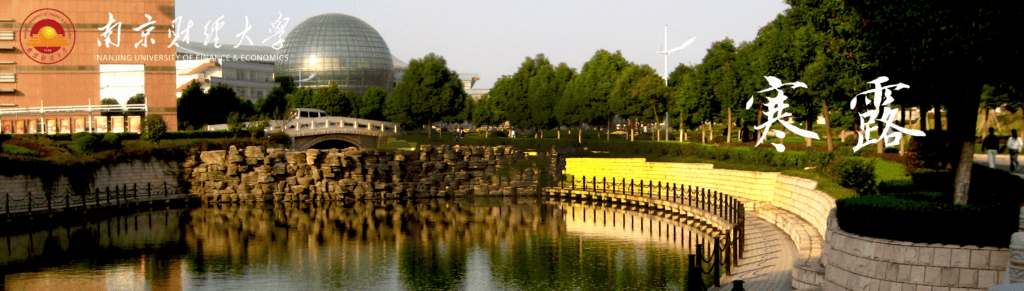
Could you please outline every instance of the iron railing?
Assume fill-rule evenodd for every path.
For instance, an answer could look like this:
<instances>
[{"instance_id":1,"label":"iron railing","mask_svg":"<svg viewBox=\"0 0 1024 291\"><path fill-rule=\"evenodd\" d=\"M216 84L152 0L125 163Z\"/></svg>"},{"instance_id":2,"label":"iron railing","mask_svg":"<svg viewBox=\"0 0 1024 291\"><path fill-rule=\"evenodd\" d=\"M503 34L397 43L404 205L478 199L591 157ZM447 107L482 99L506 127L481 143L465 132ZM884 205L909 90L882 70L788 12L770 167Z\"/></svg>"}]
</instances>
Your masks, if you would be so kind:
<instances>
[{"instance_id":1,"label":"iron railing","mask_svg":"<svg viewBox=\"0 0 1024 291\"><path fill-rule=\"evenodd\" d=\"M690 185L682 185L674 183L647 181L622 178L612 178L602 177L599 181L596 176L587 177L583 176L579 178L571 177L569 181L563 181L560 186L566 188L618 194L674 203L703 211L721 218L730 224L731 228L720 237L715 239L714 248L709 250L704 250L704 244L696 244L696 254L691 255L691 268L701 268L695 272L691 271L691 275L712 274L714 285L720 287L720 268L724 266L726 274L731 274L733 266L737 266L744 249L743 243L745 235L744 227L745 223L745 212L743 203L734 197L724 193ZM689 282L699 281L700 289L689 290L705 290L702 277L691 277ZM710 269L705 271L702 264L695 260L699 259L705 263L712 263ZM706 251L712 254L707 260L703 256ZM724 237L724 247L721 241Z\"/></svg>"},{"instance_id":2,"label":"iron railing","mask_svg":"<svg viewBox=\"0 0 1024 291\"><path fill-rule=\"evenodd\" d=\"M154 187L151 183L147 183L144 188L138 186L138 184L115 186L112 190L109 186L102 189L96 188L92 191L80 194L67 189L61 194L50 192L39 194L28 193L19 197L7 193L3 194L2 214L7 216L15 214L30 214L34 212L67 209L75 207L89 207L108 206L172 198L181 198L186 197L190 194L178 192L177 188L170 186L165 181L162 186Z\"/></svg>"}]
</instances>

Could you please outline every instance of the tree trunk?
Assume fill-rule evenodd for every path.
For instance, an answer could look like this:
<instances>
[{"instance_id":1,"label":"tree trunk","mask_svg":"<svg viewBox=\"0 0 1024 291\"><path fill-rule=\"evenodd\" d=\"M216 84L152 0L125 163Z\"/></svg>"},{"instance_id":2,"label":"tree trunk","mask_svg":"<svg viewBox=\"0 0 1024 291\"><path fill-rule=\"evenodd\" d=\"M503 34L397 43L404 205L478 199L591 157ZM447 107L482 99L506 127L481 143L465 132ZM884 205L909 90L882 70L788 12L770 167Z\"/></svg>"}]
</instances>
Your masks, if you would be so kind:
<instances>
[{"instance_id":1,"label":"tree trunk","mask_svg":"<svg viewBox=\"0 0 1024 291\"><path fill-rule=\"evenodd\" d=\"M935 122L934 122L936 131L937 130L943 130L943 126L941 110L941 105L937 104L934 108L935 110L934 119L935 117ZM976 114L977 110L973 110L973 114ZM976 123L971 123L974 124Z\"/></svg>"},{"instance_id":2,"label":"tree trunk","mask_svg":"<svg viewBox=\"0 0 1024 291\"><path fill-rule=\"evenodd\" d=\"M428 119L427 129L428 131L428 138L432 138L432 133L433 129L432 124L432 120L430 119Z\"/></svg>"},{"instance_id":3,"label":"tree trunk","mask_svg":"<svg viewBox=\"0 0 1024 291\"><path fill-rule=\"evenodd\" d=\"M581 124L579 129L578 127L578 143L582 143L582 133L583 129Z\"/></svg>"},{"instance_id":4,"label":"tree trunk","mask_svg":"<svg viewBox=\"0 0 1024 291\"><path fill-rule=\"evenodd\" d=\"M831 125L829 108L828 107L828 103L825 99L822 102L823 107L823 111L825 122L825 133L826 137L827 151L831 152L834 151L834 144Z\"/></svg>"},{"instance_id":5,"label":"tree trunk","mask_svg":"<svg viewBox=\"0 0 1024 291\"><path fill-rule=\"evenodd\" d=\"M559 126L556 131L557 133L557 139L560 139L561 134L560 130L561 131L560 127L562 126Z\"/></svg>"},{"instance_id":6,"label":"tree trunk","mask_svg":"<svg viewBox=\"0 0 1024 291\"><path fill-rule=\"evenodd\" d=\"M631 142L634 141L634 128L633 123L629 120L631 119L627 118L627 126L629 127L630 133L630 140Z\"/></svg>"},{"instance_id":7,"label":"tree trunk","mask_svg":"<svg viewBox=\"0 0 1024 291\"><path fill-rule=\"evenodd\" d=\"M701 135L702 143L707 144L706 128L705 123L702 123L700 127L701 127Z\"/></svg>"},{"instance_id":8,"label":"tree trunk","mask_svg":"<svg viewBox=\"0 0 1024 291\"><path fill-rule=\"evenodd\" d=\"M614 117L614 115L610 115L612 116L609 116L607 121L606 136L606 141L610 141L610 136L612 124L612 120Z\"/></svg>"},{"instance_id":9,"label":"tree trunk","mask_svg":"<svg viewBox=\"0 0 1024 291\"><path fill-rule=\"evenodd\" d=\"M813 117L808 117L809 119L805 123L805 130L810 131L811 131L813 127L813 123L810 119ZM812 146L812 138L808 137L805 137L805 144L808 149Z\"/></svg>"},{"instance_id":10,"label":"tree trunk","mask_svg":"<svg viewBox=\"0 0 1024 291\"><path fill-rule=\"evenodd\" d=\"M930 110L930 108L928 108L924 105L920 105L922 106L919 106L919 117L918 119L921 124L921 130L923 131L927 131L928 129L928 110Z\"/></svg>"},{"instance_id":11,"label":"tree trunk","mask_svg":"<svg viewBox=\"0 0 1024 291\"><path fill-rule=\"evenodd\" d=\"M977 113L979 106L981 85L968 85L966 96L959 98L958 102L951 104L959 104L954 108L950 108L951 113L956 112L955 120L959 120L957 124L950 124L951 137L960 137L960 157L956 172L954 196L954 203L964 205L968 203L971 175L971 169L973 165L975 137L973 129L977 121Z\"/></svg>"},{"instance_id":12,"label":"tree trunk","mask_svg":"<svg viewBox=\"0 0 1024 291\"><path fill-rule=\"evenodd\" d=\"M485 129L485 138L489 138L489 135L490 129L489 127L486 131Z\"/></svg>"},{"instance_id":13,"label":"tree trunk","mask_svg":"<svg viewBox=\"0 0 1024 291\"><path fill-rule=\"evenodd\" d=\"M727 116L728 120L727 129L726 134L727 132L727 137L726 141L727 143L731 143L731 136L733 120L732 117L732 109L728 107L727 112Z\"/></svg>"},{"instance_id":14,"label":"tree trunk","mask_svg":"<svg viewBox=\"0 0 1024 291\"><path fill-rule=\"evenodd\" d=\"M685 138L685 130L683 122L683 117L681 112L680 114L680 121L679 125L680 129L679 140L681 142L683 142Z\"/></svg>"},{"instance_id":15,"label":"tree trunk","mask_svg":"<svg viewBox=\"0 0 1024 291\"><path fill-rule=\"evenodd\" d=\"M714 144L714 134L713 121L709 121L707 125L708 127L708 140L710 144Z\"/></svg>"},{"instance_id":16,"label":"tree trunk","mask_svg":"<svg viewBox=\"0 0 1024 291\"><path fill-rule=\"evenodd\" d=\"M762 123L763 102L759 100L759 108L757 116L757 124L759 125L763 124ZM756 136L760 137L761 135L761 130L756 130ZM769 128L764 128L767 129Z\"/></svg>"}]
</instances>

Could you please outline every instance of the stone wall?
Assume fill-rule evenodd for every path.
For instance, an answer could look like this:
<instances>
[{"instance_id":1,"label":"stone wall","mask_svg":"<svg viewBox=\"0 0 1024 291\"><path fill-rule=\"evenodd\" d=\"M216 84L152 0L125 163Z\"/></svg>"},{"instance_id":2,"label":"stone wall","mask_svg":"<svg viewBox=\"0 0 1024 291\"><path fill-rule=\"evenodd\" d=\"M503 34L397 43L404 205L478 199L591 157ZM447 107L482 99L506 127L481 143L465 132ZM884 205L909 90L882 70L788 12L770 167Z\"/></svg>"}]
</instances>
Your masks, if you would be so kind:
<instances>
[{"instance_id":1,"label":"stone wall","mask_svg":"<svg viewBox=\"0 0 1024 291\"><path fill-rule=\"evenodd\" d=\"M812 180L782 175L777 172L759 172L723 169L714 169L712 164L647 162L642 158L613 159L593 158L567 158L565 174L573 175L577 180L583 176L594 177L623 178L648 181L676 183L688 186L695 186L723 192L745 200L746 206L756 210L759 205L775 207L797 214L813 226L820 237L825 236L828 212L835 207L835 200L826 193L816 190L817 182Z\"/></svg>"},{"instance_id":2,"label":"stone wall","mask_svg":"<svg viewBox=\"0 0 1024 291\"><path fill-rule=\"evenodd\" d=\"M823 239L826 233L828 212L835 208L835 199L816 188L817 182L812 180L788 176L775 172L758 172L722 169L714 169L712 164L665 163L649 162L642 158L618 159L586 158L567 158L565 174L573 175L575 179L598 177L620 178L668 183L675 183L718 191L742 199L745 207L781 229L794 241L798 251L793 270L793 288L800 289L821 286L825 275L825 267L823 263ZM770 210L774 207L785 211Z\"/></svg>"},{"instance_id":3,"label":"stone wall","mask_svg":"<svg viewBox=\"0 0 1024 291\"><path fill-rule=\"evenodd\" d=\"M839 227L833 211L829 218L828 232L826 236L826 280L823 290L926 290L939 291L962 290L985 290L1002 281L1010 254L1009 248L1001 248L918 243L866 237L844 232Z\"/></svg>"},{"instance_id":4,"label":"stone wall","mask_svg":"<svg viewBox=\"0 0 1024 291\"><path fill-rule=\"evenodd\" d=\"M290 151L250 146L243 151L232 147L228 150L206 151L197 156L189 156L184 163L186 178L191 182L191 193L202 195L207 202L267 201L344 200L481 195L528 195L536 193L537 175L540 171L528 168L520 170L516 163L528 159L519 151L509 146L479 147L422 146L419 150L405 150L383 151L351 148L345 149Z\"/></svg>"},{"instance_id":5,"label":"stone wall","mask_svg":"<svg viewBox=\"0 0 1024 291\"><path fill-rule=\"evenodd\" d=\"M75 183L86 183L90 192L98 188L102 191L109 187L113 191L114 187L121 188L126 186L130 188L135 184L141 192L149 184L155 189L160 188L159 192L162 193L165 182L170 192L178 187L179 164L175 162L166 162L154 160L149 161L135 161L102 167L93 171L92 176L92 181L72 181L68 176L64 175L59 176L56 181L49 185L44 184L43 180L38 177L22 175L10 176L0 176L0 195L10 194L12 199L19 199L31 193L35 196L39 196L43 193L52 193L62 196L66 193L75 193L70 184Z\"/></svg>"}]
</instances>

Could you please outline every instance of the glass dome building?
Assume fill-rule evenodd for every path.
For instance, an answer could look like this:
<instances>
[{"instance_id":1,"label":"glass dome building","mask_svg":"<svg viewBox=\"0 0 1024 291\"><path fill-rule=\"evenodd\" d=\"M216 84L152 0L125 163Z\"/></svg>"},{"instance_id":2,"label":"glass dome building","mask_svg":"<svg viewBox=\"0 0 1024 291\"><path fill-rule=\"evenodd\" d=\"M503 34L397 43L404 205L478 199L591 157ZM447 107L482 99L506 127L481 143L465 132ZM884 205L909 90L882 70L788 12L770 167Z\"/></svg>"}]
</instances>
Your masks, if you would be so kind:
<instances>
[{"instance_id":1,"label":"glass dome building","mask_svg":"<svg viewBox=\"0 0 1024 291\"><path fill-rule=\"evenodd\" d=\"M275 77L290 77L300 86L327 86L334 80L341 90L353 91L362 94L375 85L390 91L394 85L394 66L389 48L378 32L368 24L360 19L349 15L337 13L330 13L315 16L307 19L296 26L287 36L281 51L287 58L283 58L275 64ZM315 73L314 77L308 78Z\"/></svg>"}]
</instances>

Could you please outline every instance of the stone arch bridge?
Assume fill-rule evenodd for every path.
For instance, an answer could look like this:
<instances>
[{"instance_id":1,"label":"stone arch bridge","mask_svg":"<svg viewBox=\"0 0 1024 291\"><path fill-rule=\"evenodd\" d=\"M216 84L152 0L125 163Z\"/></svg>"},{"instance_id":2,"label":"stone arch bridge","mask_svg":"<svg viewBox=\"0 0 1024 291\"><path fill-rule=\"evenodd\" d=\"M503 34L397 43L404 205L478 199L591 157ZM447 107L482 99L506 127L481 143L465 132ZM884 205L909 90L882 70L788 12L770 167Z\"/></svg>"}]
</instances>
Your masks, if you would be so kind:
<instances>
[{"instance_id":1,"label":"stone arch bridge","mask_svg":"<svg viewBox=\"0 0 1024 291\"><path fill-rule=\"evenodd\" d=\"M355 146L361 148L377 148L381 138L389 137L404 134L400 124L391 122L347 117L328 116L330 117L302 118L296 118L291 120L272 123L268 132L283 131L292 139L292 148L298 150L304 150L312 148L344 148L350 146Z\"/></svg>"}]
</instances>

